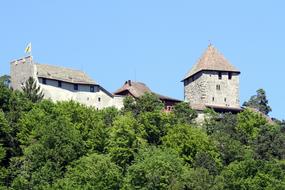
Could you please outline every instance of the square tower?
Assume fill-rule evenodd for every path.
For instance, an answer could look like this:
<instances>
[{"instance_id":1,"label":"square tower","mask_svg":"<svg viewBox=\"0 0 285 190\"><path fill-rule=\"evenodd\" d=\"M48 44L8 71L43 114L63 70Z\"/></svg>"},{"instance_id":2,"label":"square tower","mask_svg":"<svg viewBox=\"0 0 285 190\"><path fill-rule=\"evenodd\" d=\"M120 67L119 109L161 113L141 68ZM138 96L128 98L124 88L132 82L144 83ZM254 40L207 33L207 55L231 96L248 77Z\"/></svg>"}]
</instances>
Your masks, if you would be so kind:
<instances>
[{"instance_id":1,"label":"square tower","mask_svg":"<svg viewBox=\"0 0 285 190\"><path fill-rule=\"evenodd\" d=\"M190 70L186 75L182 81L184 84L184 97L185 101L189 102L192 108L198 110L202 110L206 108L212 108L219 111L232 111L230 110L237 111L240 109L239 91L239 77L240 71L231 64L226 59L213 45L209 45L207 49L198 61Z\"/></svg>"}]
</instances>

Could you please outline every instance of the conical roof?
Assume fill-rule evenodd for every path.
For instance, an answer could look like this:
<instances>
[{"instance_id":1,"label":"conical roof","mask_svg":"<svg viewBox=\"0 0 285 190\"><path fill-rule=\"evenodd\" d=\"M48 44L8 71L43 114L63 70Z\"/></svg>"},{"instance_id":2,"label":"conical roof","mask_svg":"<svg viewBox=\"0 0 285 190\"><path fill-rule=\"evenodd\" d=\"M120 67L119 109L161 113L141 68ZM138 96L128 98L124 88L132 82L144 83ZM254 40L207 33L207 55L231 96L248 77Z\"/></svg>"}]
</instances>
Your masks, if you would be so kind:
<instances>
[{"instance_id":1,"label":"conical roof","mask_svg":"<svg viewBox=\"0 0 285 190\"><path fill-rule=\"evenodd\" d=\"M218 71L222 71L235 72L240 73L240 71L231 64L230 63L214 46L210 44L207 49L198 61L188 72L183 79L183 81L188 78L201 71L205 70Z\"/></svg>"}]
</instances>

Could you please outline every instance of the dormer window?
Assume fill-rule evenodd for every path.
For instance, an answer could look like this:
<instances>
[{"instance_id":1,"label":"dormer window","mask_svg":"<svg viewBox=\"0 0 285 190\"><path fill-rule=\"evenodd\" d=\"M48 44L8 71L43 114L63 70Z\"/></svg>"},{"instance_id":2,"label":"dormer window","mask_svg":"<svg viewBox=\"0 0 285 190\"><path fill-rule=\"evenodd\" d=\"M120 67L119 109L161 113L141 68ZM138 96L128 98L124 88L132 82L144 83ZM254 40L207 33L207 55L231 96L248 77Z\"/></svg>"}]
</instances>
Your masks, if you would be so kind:
<instances>
[{"instance_id":1,"label":"dormer window","mask_svg":"<svg viewBox=\"0 0 285 190\"><path fill-rule=\"evenodd\" d=\"M231 80L232 78L232 73L230 71L228 74L228 79Z\"/></svg>"},{"instance_id":2,"label":"dormer window","mask_svg":"<svg viewBox=\"0 0 285 190\"><path fill-rule=\"evenodd\" d=\"M78 88L78 84L74 84L74 90L76 90L77 92Z\"/></svg>"},{"instance_id":3,"label":"dormer window","mask_svg":"<svg viewBox=\"0 0 285 190\"><path fill-rule=\"evenodd\" d=\"M222 72L218 72L218 77L220 81L222 78Z\"/></svg>"},{"instance_id":4,"label":"dormer window","mask_svg":"<svg viewBox=\"0 0 285 190\"><path fill-rule=\"evenodd\" d=\"M94 91L94 86L92 86L94 85L90 86L90 92L94 92L95 90Z\"/></svg>"}]
</instances>

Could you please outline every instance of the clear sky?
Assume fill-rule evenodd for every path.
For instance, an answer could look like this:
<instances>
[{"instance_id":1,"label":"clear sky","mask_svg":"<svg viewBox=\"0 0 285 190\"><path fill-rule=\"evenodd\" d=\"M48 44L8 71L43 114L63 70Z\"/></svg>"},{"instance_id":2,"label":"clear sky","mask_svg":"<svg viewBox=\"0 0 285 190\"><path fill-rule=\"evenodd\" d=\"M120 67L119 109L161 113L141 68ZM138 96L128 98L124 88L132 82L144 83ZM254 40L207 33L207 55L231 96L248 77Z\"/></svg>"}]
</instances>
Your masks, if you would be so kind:
<instances>
[{"instance_id":1,"label":"clear sky","mask_svg":"<svg viewBox=\"0 0 285 190\"><path fill-rule=\"evenodd\" d=\"M98 0L48 0L44 1L34 0L10 0L0 2L0 75L9 74L9 61L24 56L24 50L27 43L32 42L34 60L40 62L83 70L109 91L113 92L129 79L141 81L147 84L154 91L183 100L183 85L180 81L205 50L210 42L222 52L229 61L241 70L241 103L250 98L259 87L265 89L273 111L270 116L285 120L285 92L284 88L285 78L285 1L267 0L240 0L236 1L222 0L171 0Z\"/></svg>"}]
</instances>

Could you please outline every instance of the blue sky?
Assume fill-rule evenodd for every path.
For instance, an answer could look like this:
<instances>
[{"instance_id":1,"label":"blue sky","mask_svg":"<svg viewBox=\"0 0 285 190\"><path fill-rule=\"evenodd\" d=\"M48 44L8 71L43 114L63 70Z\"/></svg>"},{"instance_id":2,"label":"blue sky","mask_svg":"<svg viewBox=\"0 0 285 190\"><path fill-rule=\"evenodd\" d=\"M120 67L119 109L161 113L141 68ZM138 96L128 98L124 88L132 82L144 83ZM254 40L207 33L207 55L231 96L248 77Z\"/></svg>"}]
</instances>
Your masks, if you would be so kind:
<instances>
[{"instance_id":1,"label":"blue sky","mask_svg":"<svg viewBox=\"0 0 285 190\"><path fill-rule=\"evenodd\" d=\"M141 1L121 0L88 1L56 0L43 1L33 0L10 0L0 2L0 30L0 75L10 73L9 62L14 59L25 55L24 50L27 43L32 42L34 59L39 62L68 67L84 70L94 79L108 90L112 92L121 86L125 80L131 79L144 82L154 91L177 98L183 99L183 85L180 81L205 50L210 42L222 52L229 61L241 70L241 103L248 99L259 88L265 88L272 110L271 116L281 119L285 119L284 109L285 105L285 91L282 84L285 78L285 36L285 10L285 1L245 0L234 1L222 0L202 0L198 1L168 0L145 0Z\"/></svg>"}]
</instances>

